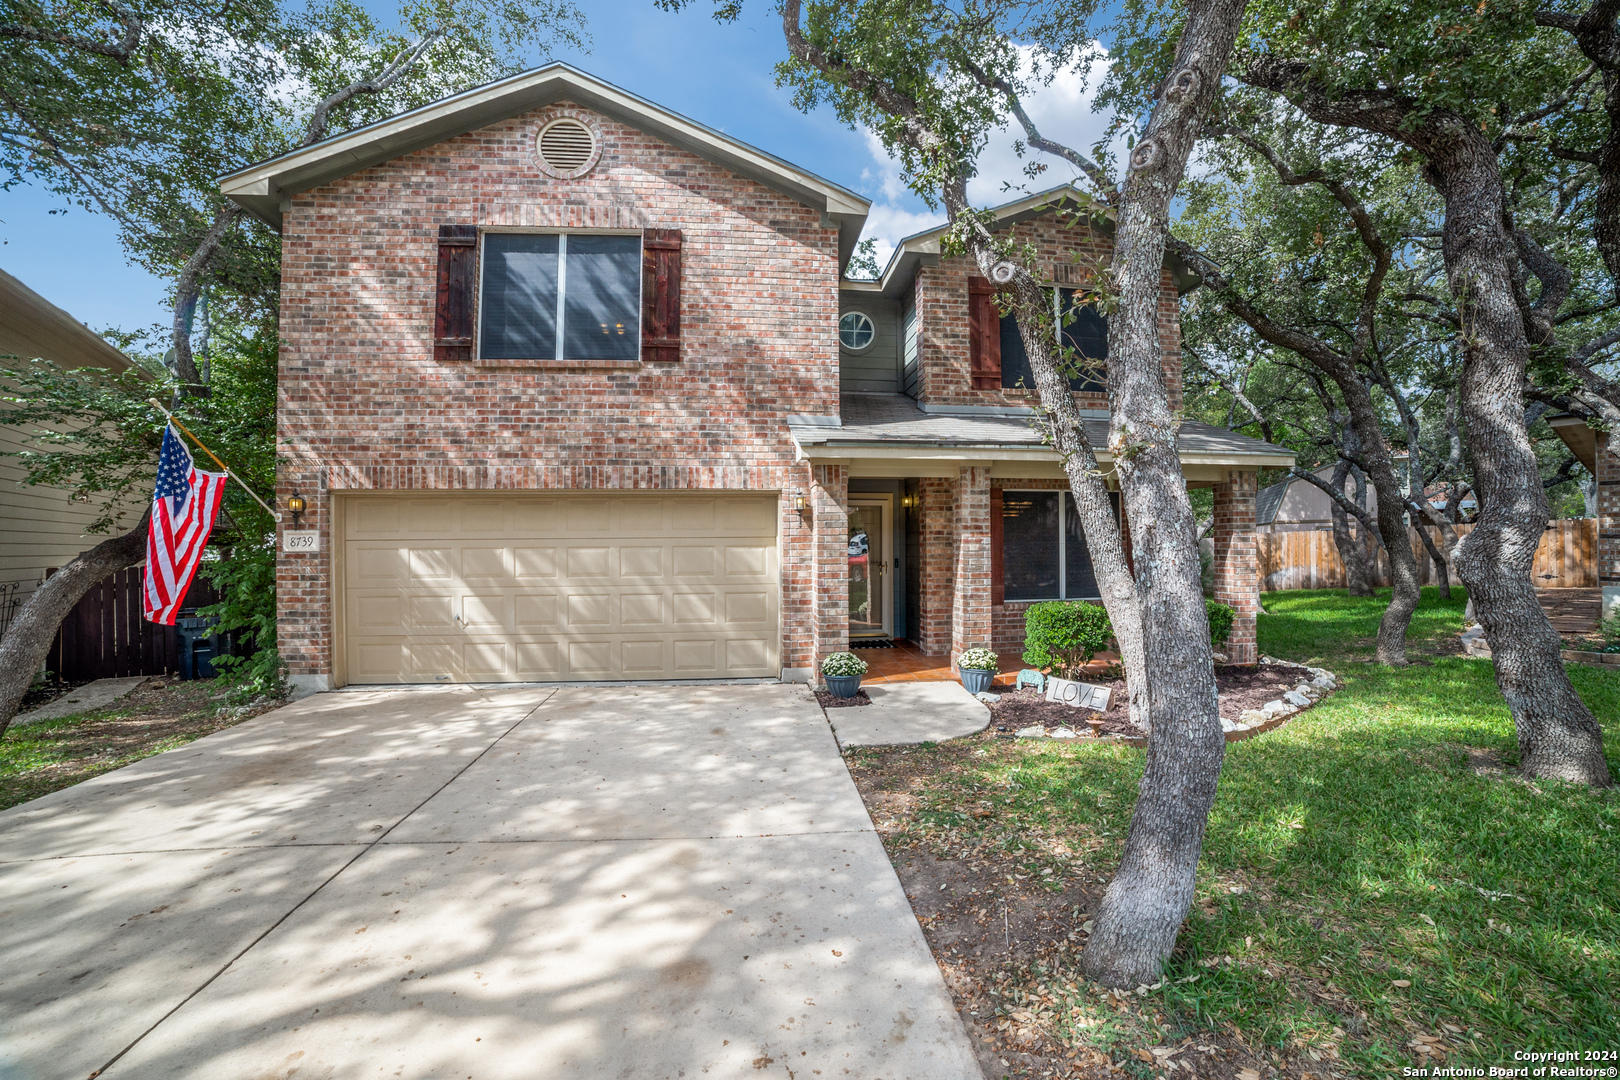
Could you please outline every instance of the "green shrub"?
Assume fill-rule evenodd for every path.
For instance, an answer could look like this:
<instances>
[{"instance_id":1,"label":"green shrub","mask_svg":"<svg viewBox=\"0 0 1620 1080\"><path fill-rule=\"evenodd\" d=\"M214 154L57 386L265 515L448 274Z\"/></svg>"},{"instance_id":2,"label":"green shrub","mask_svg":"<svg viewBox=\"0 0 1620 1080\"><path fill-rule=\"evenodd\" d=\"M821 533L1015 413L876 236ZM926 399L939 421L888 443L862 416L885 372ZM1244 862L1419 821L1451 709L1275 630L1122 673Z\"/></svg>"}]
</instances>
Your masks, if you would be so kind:
<instances>
[{"instance_id":1,"label":"green shrub","mask_svg":"<svg viewBox=\"0 0 1620 1080\"><path fill-rule=\"evenodd\" d=\"M1071 678L1097 653L1108 648L1113 639L1110 621L1104 608L1094 604L1066 601L1047 601L1032 605L1025 613L1025 645L1022 662L1038 669L1050 669L1060 677Z\"/></svg>"},{"instance_id":2,"label":"green shrub","mask_svg":"<svg viewBox=\"0 0 1620 1080\"><path fill-rule=\"evenodd\" d=\"M1048 601L1032 605L1026 612L1023 662L1038 669L1050 669L1060 677L1072 678L1099 652L1106 650L1113 642L1111 623L1105 609L1098 605L1067 601ZM1231 634L1236 611L1229 606L1207 598L1205 604L1213 649L1221 650Z\"/></svg>"},{"instance_id":3,"label":"green shrub","mask_svg":"<svg viewBox=\"0 0 1620 1080\"><path fill-rule=\"evenodd\" d=\"M1206 598L1205 603L1207 619L1209 624L1212 648L1221 651L1230 635L1235 615L1234 608L1211 599Z\"/></svg>"}]
</instances>

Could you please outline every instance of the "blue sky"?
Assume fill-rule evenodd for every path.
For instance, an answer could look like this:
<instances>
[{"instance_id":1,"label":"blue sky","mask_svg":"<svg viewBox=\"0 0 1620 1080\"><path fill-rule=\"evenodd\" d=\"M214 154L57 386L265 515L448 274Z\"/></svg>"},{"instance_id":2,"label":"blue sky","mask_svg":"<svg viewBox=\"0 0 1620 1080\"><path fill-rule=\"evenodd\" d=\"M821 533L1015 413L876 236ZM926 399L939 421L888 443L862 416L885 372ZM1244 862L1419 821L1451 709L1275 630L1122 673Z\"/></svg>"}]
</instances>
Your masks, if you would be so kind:
<instances>
[{"instance_id":1,"label":"blue sky","mask_svg":"<svg viewBox=\"0 0 1620 1080\"><path fill-rule=\"evenodd\" d=\"M827 109L807 116L793 107L788 92L775 86L773 67L786 54L773 6L764 0L745 5L743 18L735 24L716 24L704 2L676 15L658 10L650 0L583 0L593 41L589 52L564 51L555 56L617 85L852 188L875 201L866 234L879 236L885 256L889 242L938 220L919 200L903 190L893 167L873 138L843 126ZM96 330L142 328L168 319L164 305L165 283L126 263L110 221L35 188L21 187L0 194L0 266ZM1031 100L1029 108L1045 134L1088 147L1102 127L1078 78L1063 78ZM1022 181L1010 135L993 140L970 194L981 203L1003 202L1002 183ZM1073 171L1056 161L1040 186L1063 182Z\"/></svg>"}]
</instances>

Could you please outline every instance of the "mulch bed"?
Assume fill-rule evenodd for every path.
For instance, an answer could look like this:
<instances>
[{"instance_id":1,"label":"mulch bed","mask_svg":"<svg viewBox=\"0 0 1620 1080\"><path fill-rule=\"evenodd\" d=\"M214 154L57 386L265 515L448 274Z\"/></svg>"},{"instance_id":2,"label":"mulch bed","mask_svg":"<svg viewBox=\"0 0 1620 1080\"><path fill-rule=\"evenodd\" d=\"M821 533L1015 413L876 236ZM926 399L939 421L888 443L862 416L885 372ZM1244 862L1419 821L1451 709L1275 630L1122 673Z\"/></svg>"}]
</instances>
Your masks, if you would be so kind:
<instances>
[{"instance_id":1,"label":"mulch bed","mask_svg":"<svg viewBox=\"0 0 1620 1080\"><path fill-rule=\"evenodd\" d=\"M871 704L871 700L865 689L860 689L852 698L839 698L825 690L815 690L815 695L819 703L824 709L866 706Z\"/></svg>"},{"instance_id":2,"label":"mulch bed","mask_svg":"<svg viewBox=\"0 0 1620 1080\"><path fill-rule=\"evenodd\" d=\"M1234 1028L1206 1029L1192 1017L1163 1015L1158 1002L1129 995L1082 994L1113 1019L1095 1038L1077 1039L1058 1030L1064 1004L1033 1014L1027 1003L1040 985L1078 987L1077 961L1108 880L1106 868L1092 866L1070 835L1050 835L1023 823L1006 822L1043 853L1013 853L986 837L975 843L932 827L924 838L916 829L920 792L962 760L983 761L978 755L1018 755L1024 747L979 737L924 755L893 749L845 753L846 760L949 989L987 1080L1045 1080L1056 1077L1114 1080L1185 1075L1190 1080L1252 1080L1255 1072L1269 1080L1337 1080L1345 1074L1333 1061L1318 1062L1298 1048L1283 1050L1251 1044ZM1063 872L1048 878L1030 866L1032 859L1066 867ZM1296 990L1315 997L1321 988L1301 983ZM1013 998L1026 1004L1008 1009Z\"/></svg>"},{"instance_id":3,"label":"mulch bed","mask_svg":"<svg viewBox=\"0 0 1620 1080\"><path fill-rule=\"evenodd\" d=\"M1031 687L1005 692L991 709L997 727L1011 731L1037 724L1051 730L1064 726L1083 734L1090 728L1101 734L1136 737L1142 732L1129 722L1123 677L1094 683L1114 690L1109 710L1100 713L1045 700L1044 693ZM1221 718L1236 721L1245 709L1257 709L1312 677L1307 668L1283 664L1267 664L1250 666L1220 665L1215 668Z\"/></svg>"}]
</instances>

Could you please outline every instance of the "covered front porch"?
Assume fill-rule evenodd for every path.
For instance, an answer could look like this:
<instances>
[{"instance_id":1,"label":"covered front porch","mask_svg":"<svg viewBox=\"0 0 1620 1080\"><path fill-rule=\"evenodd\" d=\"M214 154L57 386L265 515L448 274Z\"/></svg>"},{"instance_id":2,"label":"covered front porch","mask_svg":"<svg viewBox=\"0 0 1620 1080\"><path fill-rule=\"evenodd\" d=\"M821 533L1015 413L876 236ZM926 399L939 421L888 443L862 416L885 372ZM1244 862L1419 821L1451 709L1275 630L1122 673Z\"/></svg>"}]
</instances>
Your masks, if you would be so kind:
<instances>
[{"instance_id":1,"label":"covered front porch","mask_svg":"<svg viewBox=\"0 0 1620 1080\"><path fill-rule=\"evenodd\" d=\"M1009 681L1020 665L1026 610L1040 600L1100 600L1087 547L1060 465L1024 415L933 414L901 395L846 395L841 423L794 424L790 427L808 475L806 515L814 537L815 674L823 657L854 645L870 666L868 680L954 679L954 661L965 649L984 646L997 651ZM1234 663L1256 662L1255 617L1258 610L1258 575L1254 531L1257 469L1293 462L1288 450L1192 421L1180 432L1183 473L1189 486L1215 489L1214 595L1238 614L1226 650ZM1093 445L1105 445L1105 418L1091 418Z\"/></svg>"}]
</instances>

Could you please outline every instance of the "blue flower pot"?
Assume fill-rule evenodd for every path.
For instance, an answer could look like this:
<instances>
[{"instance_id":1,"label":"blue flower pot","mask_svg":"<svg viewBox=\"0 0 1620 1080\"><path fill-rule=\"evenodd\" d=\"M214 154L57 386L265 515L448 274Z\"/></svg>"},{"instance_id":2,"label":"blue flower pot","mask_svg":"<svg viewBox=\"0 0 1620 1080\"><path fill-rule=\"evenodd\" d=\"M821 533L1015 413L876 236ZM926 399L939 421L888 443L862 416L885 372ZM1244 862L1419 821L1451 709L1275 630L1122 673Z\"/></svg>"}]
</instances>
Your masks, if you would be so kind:
<instances>
[{"instance_id":1,"label":"blue flower pot","mask_svg":"<svg viewBox=\"0 0 1620 1080\"><path fill-rule=\"evenodd\" d=\"M969 693L976 694L988 691L991 687L996 671L965 669L959 668L959 674L964 687Z\"/></svg>"},{"instance_id":2,"label":"blue flower pot","mask_svg":"<svg viewBox=\"0 0 1620 1080\"><path fill-rule=\"evenodd\" d=\"M855 697L859 689L861 679L861 675L843 676L824 675L824 680L829 691L835 698L846 699Z\"/></svg>"}]
</instances>

